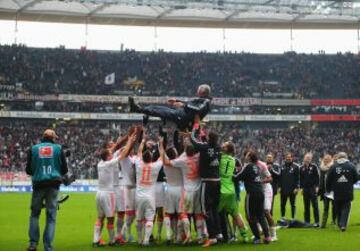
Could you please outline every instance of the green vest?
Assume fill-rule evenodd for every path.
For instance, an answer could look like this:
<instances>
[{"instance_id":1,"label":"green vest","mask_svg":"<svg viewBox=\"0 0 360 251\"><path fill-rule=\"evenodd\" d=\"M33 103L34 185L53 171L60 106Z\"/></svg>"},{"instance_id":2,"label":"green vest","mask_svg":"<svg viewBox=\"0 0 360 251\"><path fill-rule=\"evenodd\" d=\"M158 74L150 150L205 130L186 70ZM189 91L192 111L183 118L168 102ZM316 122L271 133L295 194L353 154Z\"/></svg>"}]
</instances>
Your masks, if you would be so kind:
<instances>
[{"instance_id":1,"label":"green vest","mask_svg":"<svg viewBox=\"0 0 360 251\"><path fill-rule=\"evenodd\" d=\"M32 174L32 182L36 182L48 180L58 180L61 176L60 172L61 164L61 146L50 142L43 142L32 147L32 158L31 162Z\"/></svg>"},{"instance_id":2,"label":"green vest","mask_svg":"<svg viewBox=\"0 0 360 251\"><path fill-rule=\"evenodd\" d=\"M235 158L229 155L222 153L221 156L220 165L220 169L221 189L221 193L224 194L235 194L235 187L233 181L233 176L235 168Z\"/></svg>"}]
</instances>

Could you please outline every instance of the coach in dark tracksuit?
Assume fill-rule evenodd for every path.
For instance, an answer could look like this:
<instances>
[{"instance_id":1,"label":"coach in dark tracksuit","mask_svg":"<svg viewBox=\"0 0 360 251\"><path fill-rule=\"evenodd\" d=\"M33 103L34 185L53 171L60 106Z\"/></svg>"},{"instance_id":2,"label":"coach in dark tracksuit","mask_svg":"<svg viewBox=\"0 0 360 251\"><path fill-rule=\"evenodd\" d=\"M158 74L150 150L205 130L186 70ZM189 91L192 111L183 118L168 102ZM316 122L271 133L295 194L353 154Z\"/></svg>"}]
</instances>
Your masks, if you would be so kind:
<instances>
[{"instance_id":1,"label":"coach in dark tracksuit","mask_svg":"<svg viewBox=\"0 0 360 251\"><path fill-rule=\"evenodd\" d=\"M277 194L279 186L279 180L281 172L281 169L279 165L275 163L274 164L274 159L272 154L268 154L266 157L266 162L268 166L269 171L272 177L272 180L271 185L273 189L273 195L271 209L271 215L273 215L273 209L275 197Z\"/></svg>"},{"instance_id":2,"label":"coach in dark tracksuit","mask_svg":"<svg viewBox=\"0 0 360 251\"><path fill-rule=\"evenodd\" d=\"M296 208L296 196L300 185L299 170L299 166L293 162L293 157L291 153L287 153L285 157L285 164L281 168L281 172L279 180L279 184L281 200L281 217L285 219L286 208L286 204L289 197L291 207L291 216L293 220L295 218Z\"/></svg>"},{"instance_id":3,"label":"coach in dark tracksuit","mask_svg":"<svg viewBox=\"0 0 360 251\"><path fill-rule=\"evenodd\" d=\"M246 196L245 207L247 217L249 224L254 236L254 243L257 244L261 242L260 237L259 229L257 225L259 223L263 231L265 238L264 242L268 244L272 241L269 233L269 229L267 221L265 217L264 202L264 193L263 189L262 180L260 176L261 170L256 164L258 160L257 152L253 151L249 151L246 155L246 162L249 162L233 179L237 181L242 180L244 183L247 194Z\"/></svg>"},{"instance_id":4,"label":"coach in dark tracksuit","mask_svg":"<svg viewBox=\"0 0 360 251\"><path fill-rule=\"evenodd\" d=\"M304 157L303 165L300 168L300 187L303 191L304 211L304 221L310 225L310 203L312 204L314 215L315 227L319 227L319 210L317 196L319 189L319 172L318 168L315 164L311 163L312 159L312 153L307 153Z\"/></svg>"},{"instance_id":5,"label":"coach in dark tracksuit","mask_svg":"<svg viewBox=\"0 0 360 251\"><path fill-rule=\"evenodd\" d=\"M334 201L337 214L338 227L343 231L345 231L347 226L351 208L351 203L354 197L353 192L353 186L359 179L355 166L347 159L347 154L343 152L338 153L338 158L330 169L327 176L326 181L326 188L327 192L333 191L334 195Z\"/></svg>"},{"instance_id":6,"label":"coach in dark tracksuit","mask_svg":"<svg viewBox=\"0 0 360 251\"><path fill-rule=\"evenodd\" d=\"M130 112L141 113L145 114L144 120L144 124L146 124L149 116L157 117L161 118L164 122L169 121L174 122L177 126L180 131L184 131L187 129L191 130L193 126L195 117L197 115L202 119L209 113L211 100L210 93L210 87L207 85L199 85L197 93L198 97L190 101L186 102L180 100L174 99L169 99L168 103L172 106L170 107L162 105L150 105L143 107L135 104L133 98L129 97Z\"/></svg>"},{"instance_id":7,"label":"coach in dark tracksuit","mask_svg":"<svg viewBox=\"0 0 360 251\"><path fill-rule=\"evenodd\" d=\"M208 246L217 242L216 237L220 235L221 233L220 221L218 211L218 207L220 199L220 177L219 170L221 149L218 143L218 135L213 132L209 132L207 136L207 142L201 142L198 138L200 131L199 124L197 120L191 135L191 141L195 148L200 154L200 177L202 181L201 188L201 204L202 210L205 214L206 218L206 223L209 235L209 240L203 245Z\"/></svg>"}]
</instances>

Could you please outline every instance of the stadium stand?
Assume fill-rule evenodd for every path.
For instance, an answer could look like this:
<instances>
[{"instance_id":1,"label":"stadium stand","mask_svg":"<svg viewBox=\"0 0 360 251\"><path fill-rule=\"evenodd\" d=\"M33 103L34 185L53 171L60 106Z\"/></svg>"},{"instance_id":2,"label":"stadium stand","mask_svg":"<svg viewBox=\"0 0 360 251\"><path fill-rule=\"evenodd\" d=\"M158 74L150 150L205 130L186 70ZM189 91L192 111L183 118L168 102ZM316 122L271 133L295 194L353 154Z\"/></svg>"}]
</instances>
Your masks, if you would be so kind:
<instances>
[{"instance_id":1,"label":"stadium stand","mask_svg":"<svg viewBox=\"0 0 360 251\"><path fill-rule=\"evenodd\" d=\"M110 139L114 140L119 133L126 133L127 129L134 122L102 122L96 121L68 123L60 123L53 125L53 121L7 120L2 119L0 125L0 173L10 173L21 172L25 170L27 152L30 146L39 142L41 138L40 133L48 126L56 126L56 132L60 136L59 143L65 143L71 153L69 164L74 173L83 179L90 178L96 178L96 165L98 161L98 150L105 141ZM316 128L307 128L302 126L288 127L284 124L268 124L266 129L262 124L249 124L212 122L207 126L220 132L224 132L221 136L223 140L233 140L238 150L237 155L241 156L242 151L251 147L256 147L263 159L268 152L273 152L278 162L282 163L283 155L288 151L292 151L295 155L295 159L300 162L307 151L314 151L316 163L324 153L334 153L338 151L347 151L352 161L360 166L360 133L356 125L335 123ZM159 123L150 123L149 128L150 136L156 137Z\"/></svg>"},{"instance_id":2,"label":"stadium stand","mask_svg":"<svg viewBox=\"0 0 360 251\"><path fill-rule=\"evenodd\" d=\"M136 91L137 94L152 95L193 96L195 87L200 83L209 83L213 88L215 97L268 97L309 98L350 98L359 97L360 91L358 83L359 77L360 58L354 54L346 54L326 55L322 53L315 55L298 54L291 52L279 55L265 55L245 53L182 53L152 52L146 53L127 50L118 52L78 50L68 50L64 48L50 49L35 49L20 45L0 46L0 83L7 85L19 85L27 92L35 94L96 94L109 95ZM103 82L109 77L107 84Z\"/></svg>"}]
</instances>

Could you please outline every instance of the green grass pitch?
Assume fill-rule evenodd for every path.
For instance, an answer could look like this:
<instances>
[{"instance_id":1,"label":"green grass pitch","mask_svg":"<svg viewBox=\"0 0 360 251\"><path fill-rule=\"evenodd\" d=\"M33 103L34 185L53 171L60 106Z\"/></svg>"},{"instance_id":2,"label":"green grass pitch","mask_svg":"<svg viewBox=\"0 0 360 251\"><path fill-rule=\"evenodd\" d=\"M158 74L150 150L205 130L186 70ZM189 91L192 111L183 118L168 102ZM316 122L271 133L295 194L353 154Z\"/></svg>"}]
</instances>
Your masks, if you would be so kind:
<instances>
[{"instance_id":1,"label":"green grass pitch","mask_svg":"<svg viewBox=\"0 0 360 251\"><path fill-rule=\"evenodd\" d=\"M278 231L279 241L268 245L257 245L237 243L229 244L222 244L211 248L213 249L228 250L273 250L300 251L323 250L329 251L333 250L352 251L360 250L360 190L356 194L357 200L353 201L352 212L348 229L346 232L342 233L333 225L329 225L327 229L284 229ZM54 246L56 251L81 250L81 251L94 250L91 246L93 230L93 226L96 217L95 204L95 194L71 194L69 200L63 205L58 213L57 222L56 234ZM28 244L28 235L27 237L30 201L30 194L23 194L5 193L0 195L0 250L5 251L18 251L25 250ZM164 244L160 244L146 249L147 250L185 249L192 250L202 250L203 248L194 245L187 247L173 245L169 247ZM127 244L129 245L118 247L106 247L98 250L112 250L116 249L129 251L134 250L138 250L139 246L135 244ZM297 197L297 219L303 219L302 195ZM279 203L278 198L275 202L276 219L279 219ZM44 210L41 219L41 232L44 228ZM107 232L104 230L103 236L107 239ZM43 250L42 242L37 250ZM290 208L288 208L286 213L290 213ZM243 202L241 206L243 209ZM322 203L320 203L322 209Z\"/></svg>"}]
</instances>

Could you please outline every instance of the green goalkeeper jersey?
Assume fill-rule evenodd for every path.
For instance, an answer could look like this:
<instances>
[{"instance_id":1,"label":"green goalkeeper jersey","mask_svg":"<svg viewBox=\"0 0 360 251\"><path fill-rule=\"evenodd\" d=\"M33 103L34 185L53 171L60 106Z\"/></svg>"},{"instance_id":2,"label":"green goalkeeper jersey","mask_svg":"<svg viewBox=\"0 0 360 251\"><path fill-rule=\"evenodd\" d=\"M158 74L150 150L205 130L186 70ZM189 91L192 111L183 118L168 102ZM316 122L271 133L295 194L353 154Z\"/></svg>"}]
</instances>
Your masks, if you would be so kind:
<instances>
[{"instance_id":1,"label":"green goalkeeper jersey","mask_svg":"<svg viewBox=\"0 0 360 251\"><path fill-rule=\"evenodd\" d=\"M235 194L235 187L233 181L233 176L235 168L235 158L230 155L229 155L222 153L221 156L220 165L220 169L221 189L221 194Z\"/></svg>"}]
</instances>

